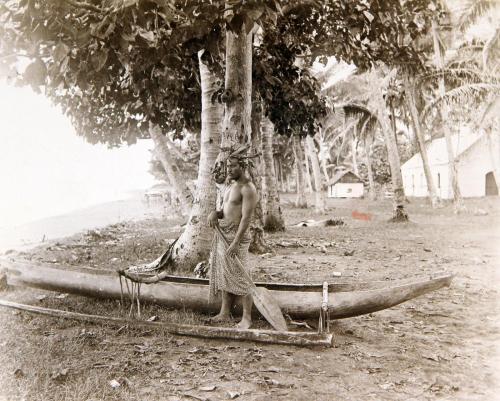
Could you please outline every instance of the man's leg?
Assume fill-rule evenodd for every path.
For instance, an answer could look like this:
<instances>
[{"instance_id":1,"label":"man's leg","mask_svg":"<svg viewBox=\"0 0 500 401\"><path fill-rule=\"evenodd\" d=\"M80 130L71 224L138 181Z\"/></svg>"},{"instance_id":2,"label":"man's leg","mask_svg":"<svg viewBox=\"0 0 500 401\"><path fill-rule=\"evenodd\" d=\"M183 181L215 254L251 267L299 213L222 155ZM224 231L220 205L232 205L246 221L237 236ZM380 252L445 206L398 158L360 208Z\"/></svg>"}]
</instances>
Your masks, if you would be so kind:
<instances>
[{"instance_id":1,"label":"man's leg","mask_svg":"<svg viewBox=\"0 0 500 401\"><path fill-rule=\"evenodd\" d=\"M243 314L241 322L236 326L239 328L246 329L250 328L251 324L251 312L253 303L253 299L251 295L249 294L250 295L243 296L241 300L242 302L243 310Z\"/></svg>"},{"instance_id":2,"label":"man's leg","mask_svg":"<svg viewBox=\"0 0 500 401\"><path fill-rule=\"evenodd\" d=\"M222 293L222 303L221 308L219 314L211 318L210 320L216 322L222 322L230 320L230 311L233 301L233 294L229 293L225 291L221 291Z\"/></svg>"}]
</instances>

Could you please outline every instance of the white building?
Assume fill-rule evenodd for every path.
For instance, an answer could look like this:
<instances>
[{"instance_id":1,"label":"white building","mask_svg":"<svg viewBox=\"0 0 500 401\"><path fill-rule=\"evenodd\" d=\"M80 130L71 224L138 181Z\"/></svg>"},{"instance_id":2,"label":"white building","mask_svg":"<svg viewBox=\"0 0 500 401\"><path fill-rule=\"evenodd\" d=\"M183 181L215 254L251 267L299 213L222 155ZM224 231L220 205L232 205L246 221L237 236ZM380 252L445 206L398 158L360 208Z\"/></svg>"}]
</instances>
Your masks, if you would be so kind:
<instances>
[{"instance_id":1,"label":"white building","mask_svg":"<svg viewBox=\"0 0 500 401\"><path fill-rule=\"evenodd\" d=\"M335 176L328 182L328 197L333 198L358 198L363 197L364 193L364 185L361 179L355 174L351 170L338 171Z\"/></svg>"},{"instance_id":2,"label":"white building","mask_svg":"<svg viewBox=\"0 0 500 401\"><path fill-rule=\"evenodd\" d=\"M453 151L457 161L457 172L460 191L463 197L479 197L487 195L498 195L498 182L495 178L495 166L499 167L500 151L499 136L494 134L488 135L459 134L452 136ZM438 196L444 199L450 199L454 196L449 180L449 164L445 138L443 137L426 144L430 168ZM428 196L428 191L420 151L401 166L405 196L424 197Z\"/></svg>"}]
</instances>

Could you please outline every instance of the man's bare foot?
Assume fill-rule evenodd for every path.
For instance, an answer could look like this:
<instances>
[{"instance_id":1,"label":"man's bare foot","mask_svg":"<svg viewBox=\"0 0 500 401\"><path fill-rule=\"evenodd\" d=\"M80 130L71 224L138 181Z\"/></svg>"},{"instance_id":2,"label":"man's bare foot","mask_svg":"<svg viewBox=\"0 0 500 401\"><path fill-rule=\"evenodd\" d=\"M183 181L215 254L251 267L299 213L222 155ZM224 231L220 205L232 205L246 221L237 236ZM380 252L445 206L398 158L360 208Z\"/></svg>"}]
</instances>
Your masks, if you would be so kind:
<instances>
[{"instance_id":1,"label":"man's bare foot","mask_svg":"<svg viewBox=\"0 0 500 401\"><path fill-rule=\"evenodd\" d=\"M239 324L238 322L237 328L242 329L249 329L251 326L251 320L245 318L241 320Z\"/></svg>"},{"instance_id":2,"label":"man's bare foot","mask_svg":"<svg viewBox=\"0 0 500 401\"><path fill-rule=\"evenodd\" d=\"M231 317L230 314L222 313L220 313L208 319L209 322L218 323L227 322L231 321Z\"/></svg>"}]
</instances>

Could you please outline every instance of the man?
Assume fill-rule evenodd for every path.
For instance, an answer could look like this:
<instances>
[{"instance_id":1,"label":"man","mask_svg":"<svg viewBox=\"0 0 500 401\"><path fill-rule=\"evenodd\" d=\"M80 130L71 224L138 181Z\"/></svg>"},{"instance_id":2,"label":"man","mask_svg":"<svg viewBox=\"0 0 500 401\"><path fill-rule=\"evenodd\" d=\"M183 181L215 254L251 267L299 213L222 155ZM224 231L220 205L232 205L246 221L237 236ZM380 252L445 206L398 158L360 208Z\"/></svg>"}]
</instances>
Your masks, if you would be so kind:
<instances>
[{"instance_id":1,"label":"man","mask_svg":"<svg viewBox=\"0 0 500 401\"><path fill-rule=\"evenodd\" d=\"M210 296L213 297L222 292L222 304L220 313L210 320L215 321L226 321L230 319L230 312L235 296L242 297L243 312L242 321L238 324L239 328L248 329L251 325L251 312L253 300L250 294L251 283L241 272L241 268L234 259L236 255L245 269L247 265L248 249L250 242L250 236L248 230L257 202L257 192L246 171L246 164L247 158L239 156L230 155L226 163L227 177L231 184L227 186L223 195L223 210L211 212L208 218L209 225L214 228L218 224L230 244L227 248L216 233L210 257Z\"/></svg>"}]
</instances>

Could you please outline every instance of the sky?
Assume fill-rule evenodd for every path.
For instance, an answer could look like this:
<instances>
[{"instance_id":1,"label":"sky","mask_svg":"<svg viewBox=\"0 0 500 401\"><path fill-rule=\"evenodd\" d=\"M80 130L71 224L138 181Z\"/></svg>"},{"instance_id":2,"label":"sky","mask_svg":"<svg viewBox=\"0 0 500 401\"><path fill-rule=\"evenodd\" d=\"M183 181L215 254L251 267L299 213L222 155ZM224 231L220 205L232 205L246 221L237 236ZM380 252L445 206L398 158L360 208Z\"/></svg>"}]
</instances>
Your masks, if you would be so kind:
<instances>
[{"instance_id":1,"label":"sky","mask_svg":"<svg viewBox=\"0 0 500 401\"><path fill-rule=\"evenodd\" d=\"M150 150L153 146L149 140L142 140L138 144L110 150L104 145L90 145L76 134L68 119L42 95L38 95L28 88L16 88L0 82L0 228L7 228L42 218L61 214L108 201L123 199L130 196L130 191L143 190L153 185L156 180L147 172L149 168Z\"/></svg>"}]
</instances>

